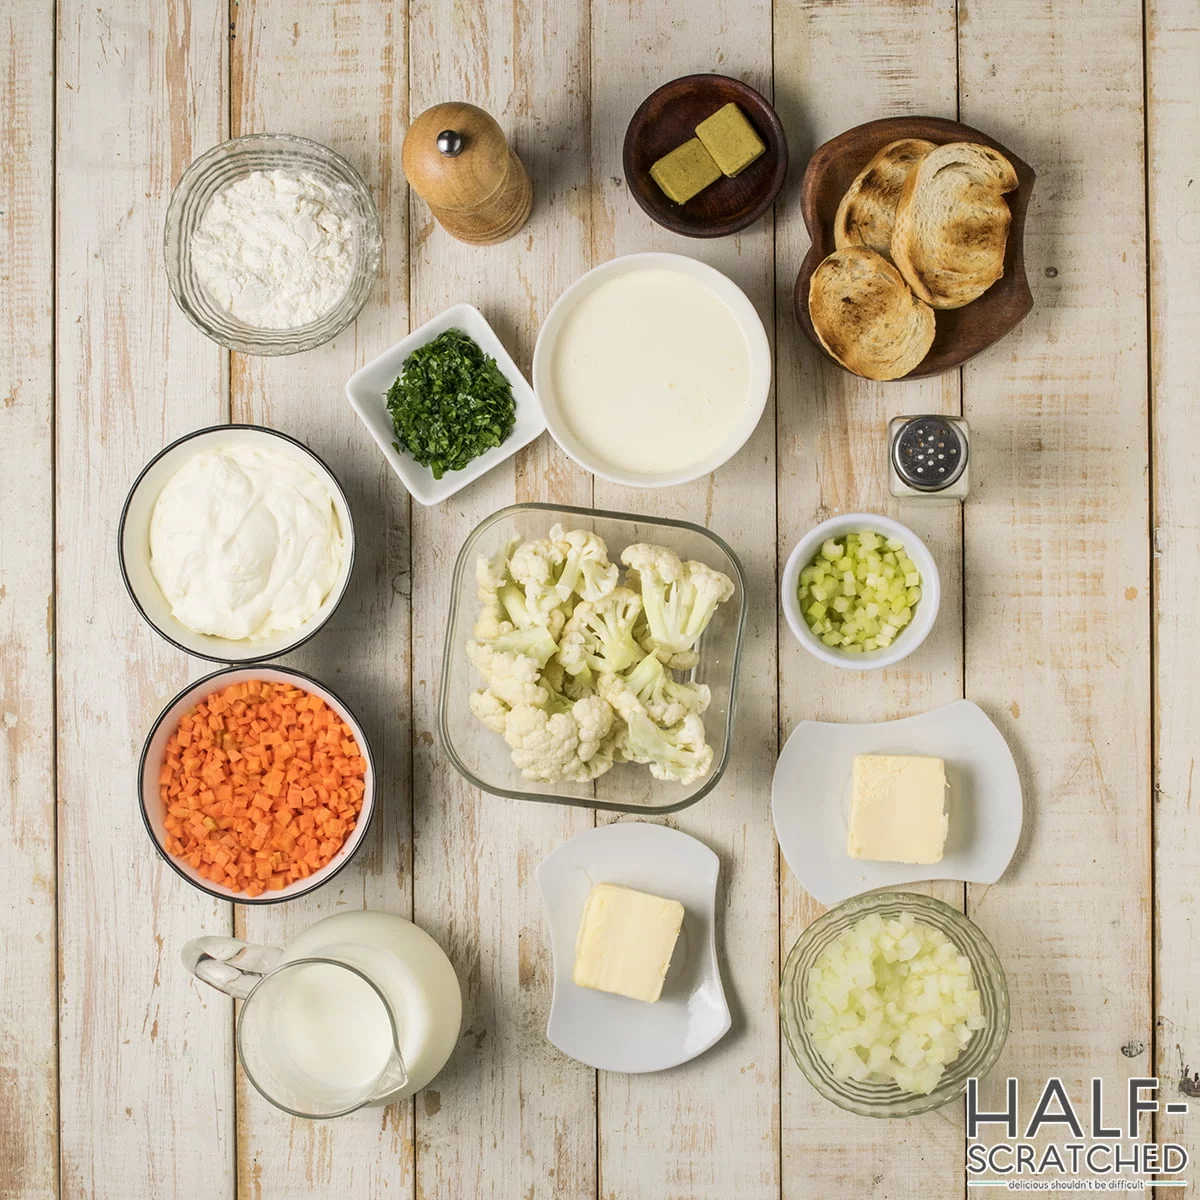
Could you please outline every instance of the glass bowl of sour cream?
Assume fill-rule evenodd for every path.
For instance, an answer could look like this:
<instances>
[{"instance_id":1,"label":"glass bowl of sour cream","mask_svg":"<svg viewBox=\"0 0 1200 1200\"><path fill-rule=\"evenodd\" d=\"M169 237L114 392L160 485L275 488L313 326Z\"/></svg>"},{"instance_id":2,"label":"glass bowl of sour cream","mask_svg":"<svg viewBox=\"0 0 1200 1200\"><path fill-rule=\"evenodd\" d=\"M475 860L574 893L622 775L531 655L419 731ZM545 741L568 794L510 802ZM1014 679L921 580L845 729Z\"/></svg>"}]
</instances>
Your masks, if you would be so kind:
<instances>
[{"instance_id":1,"label":"glass bowl of sour cream","mask_svg":"<svg viewBox=\"0 0 1200 1200\"><path fill-rule=\"evenodd\" d=\"M355 541L352 515L340 482L323 460L304 444L276 430L254 425L219 425L192 432L163 448L141 471L128 493L119 524L118 551L122 576L135 607L155 632L182 651L219 663L258 663L289 653L311 638L329 620L348 588L354 561Z\"/></svg>"},{"instance_id":2,"label":"glass bowl of sour cream","mask_svg":"<svg viewBox=\"0 0 1200 1200\"><path fill-rule=\"evenodd\" d=\"M357 317L379 274L382 246L380 221L367 184L357 170L333 150L309 139L283 134L256 134L229 140L206 151L187 168L173 192L166 217L164 247L166 271L173 296L188 318L209 338L230 349L253 355L286 355L314 348L335 337Z\"/></svg>"},{"instance_id":3,"label":"glass bowl of sour cream","mask_svg":"<svg viewBox=\"0 0 1200 1200\"><path fill-rule=\"evenodd\" d=\"M652 252L616 257L581 276L555 303L539 332L533 360L533 384L551 435L571 458L600 477L632 487L665 487L687 482L716 470L741 449L759 424L771 387L771 352L763 323L752 303L734 282L712 267L688 256Z\"/></svg>"}]
</instances>

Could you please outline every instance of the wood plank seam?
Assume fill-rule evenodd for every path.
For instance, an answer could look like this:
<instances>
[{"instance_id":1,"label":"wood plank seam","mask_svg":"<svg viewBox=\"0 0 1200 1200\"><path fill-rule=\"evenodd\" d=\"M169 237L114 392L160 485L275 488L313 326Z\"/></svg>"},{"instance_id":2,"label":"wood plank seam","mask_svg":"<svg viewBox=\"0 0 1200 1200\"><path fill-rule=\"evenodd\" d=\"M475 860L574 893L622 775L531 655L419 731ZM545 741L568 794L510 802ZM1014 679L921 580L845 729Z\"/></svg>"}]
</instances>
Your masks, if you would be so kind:
<instances>
[{"instance_id":1,"label":"wood plank seam","mask_svg":"<svg viewBox=\"0 0 1200 1200\"><path fill-rule=\"evenodd\" d=\"M1149 986L1150 990L1149 1059L1152 1073L1156 1074L1159 1055L1157 972L1158 931L1156 849L1157 723L1155 709L1157 693L1157 631L1155 619L1158 591L1154 560L1156 509L1155 407L1153 293L1153 246L1151 232L1152 201L1150 179L1151 138L1148 27L1148 0L1141 0L1142 107L1143 127L1143 186L1145 265L1146 393L1146 458L1149 481L1147 542L1146 601L1150 631L1149 645L1150 703L1148 742L1150 773L1149 834ZM1152 1140L1157 1141L1161 1124L1159 1112L1150 1115L1150 1133Z\"/></svg>"}]
</instances>

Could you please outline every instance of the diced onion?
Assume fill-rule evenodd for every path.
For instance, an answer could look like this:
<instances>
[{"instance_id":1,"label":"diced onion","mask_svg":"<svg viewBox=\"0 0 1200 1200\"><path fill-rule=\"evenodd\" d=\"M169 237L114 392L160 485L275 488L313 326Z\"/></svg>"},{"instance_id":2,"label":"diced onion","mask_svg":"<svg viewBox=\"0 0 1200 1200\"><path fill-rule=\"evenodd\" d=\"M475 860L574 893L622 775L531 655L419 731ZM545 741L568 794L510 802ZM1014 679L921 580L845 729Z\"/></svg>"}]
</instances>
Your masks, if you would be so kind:
<instances>
[{"instance_id":1,"label":"diced onion","mask_svg":"<svg viewBox=\"0 0 1200 1200\"><path fill-rule=\"evenodd\" d=\"M947 1066L957 1059L976 1031L986 1026L971 965L943 932L905 912L898 919L886 920L877 913L865 916L826 947L810 968L806 989L809 1016L807 1028L815 1046L838 1079L892 1081L903 1091L926 1095L936 1087Z\"/></svg>"},{"instance_id":2,"label":"diced onion","mask_svg":"<svg viewBox=\"0 0 1200 1200\"><path fill-rule=\"evenodd\" d=\"M843 541L827 540L811 563L801 570L798 589L799 607L808 626L824 644L852 654L888 647L909 623L922 594L920 573L899 540L866 531L847 534Z\"/></svg>"}]
</instances>

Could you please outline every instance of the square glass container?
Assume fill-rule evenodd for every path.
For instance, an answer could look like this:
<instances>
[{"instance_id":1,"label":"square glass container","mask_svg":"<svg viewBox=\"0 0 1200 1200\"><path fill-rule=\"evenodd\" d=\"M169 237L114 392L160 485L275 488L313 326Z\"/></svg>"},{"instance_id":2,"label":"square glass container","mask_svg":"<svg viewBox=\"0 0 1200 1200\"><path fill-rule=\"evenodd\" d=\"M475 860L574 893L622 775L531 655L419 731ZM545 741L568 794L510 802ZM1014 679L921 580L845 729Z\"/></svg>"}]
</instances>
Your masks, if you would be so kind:
<instances>
[{"instance_id":1,"label":"square glass container","mask_svg":"<svg viewBox=\"0 0 1200 1200\"><path fill-rule=\"evenodd\" d=\"M744 632L746 599L744 574L735 553L721 538L701 526L681 521L532 502L511 506L490 515L468 536L459 553L453 574L439 701L439 730L443 746L452 764L473 786L493 795L622 812L671 813L692 805L716 787L727 767L731 750L740 657ZM699 663L686 677L709 686L712 700L704 718L707 737L713 749L713 767L706 777L688 785L655 779L644 764L619 763L593 783L560 782L549 784L527 780L514 765L503 737L486 728L470 711L467 697L484 683L464 652L478 611L474 573L477 556L494 554L510 539L544 537L554 523L593 531L605 540L613 563L628 545L639 542L660 543L684 559L696 559L727 575L735 584L732 598L718 607L698 646Z\"/></svg>"}]
</instances>

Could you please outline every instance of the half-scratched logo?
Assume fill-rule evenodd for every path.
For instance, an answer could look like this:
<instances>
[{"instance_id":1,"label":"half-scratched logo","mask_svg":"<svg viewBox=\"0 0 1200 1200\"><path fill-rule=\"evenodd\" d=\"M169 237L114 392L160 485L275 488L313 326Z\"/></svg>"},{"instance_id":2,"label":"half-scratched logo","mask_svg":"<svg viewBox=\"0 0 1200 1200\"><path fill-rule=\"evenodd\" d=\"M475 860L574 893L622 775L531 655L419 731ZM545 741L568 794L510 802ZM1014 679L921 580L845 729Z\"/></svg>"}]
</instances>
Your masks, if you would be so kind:
<instances>
[{"instance_id":1,"label":"half-scratched logo","mask_svg":"<svg viewBox=\"0 0 1200 1200\"><path fill-rule=\"evenodd\" d=\"M1105 1112L1103 1080L1092 1078L1086 1125L1060 1078L1051 1077L1044 1086L1026 1121L1021 1120L1018 1080L1007 1079L1005 1110L988 1112L979 1108L977 1078L968 1079L966 1101L968 1186L1005 1188L1011 1191L1090 1191L1133 1192L1187 1187L1188 1150L1176 1143L1144 1140L1138 1133L1143 1114L1185 1115L1189 1110L1186 1102L1159 1103L1157 1078L1129 1078L1122 1112L1116 1120ZM1003 1130L1002 1140L995 1140L995 1126Z\"/></svg>"}]
</instances>

